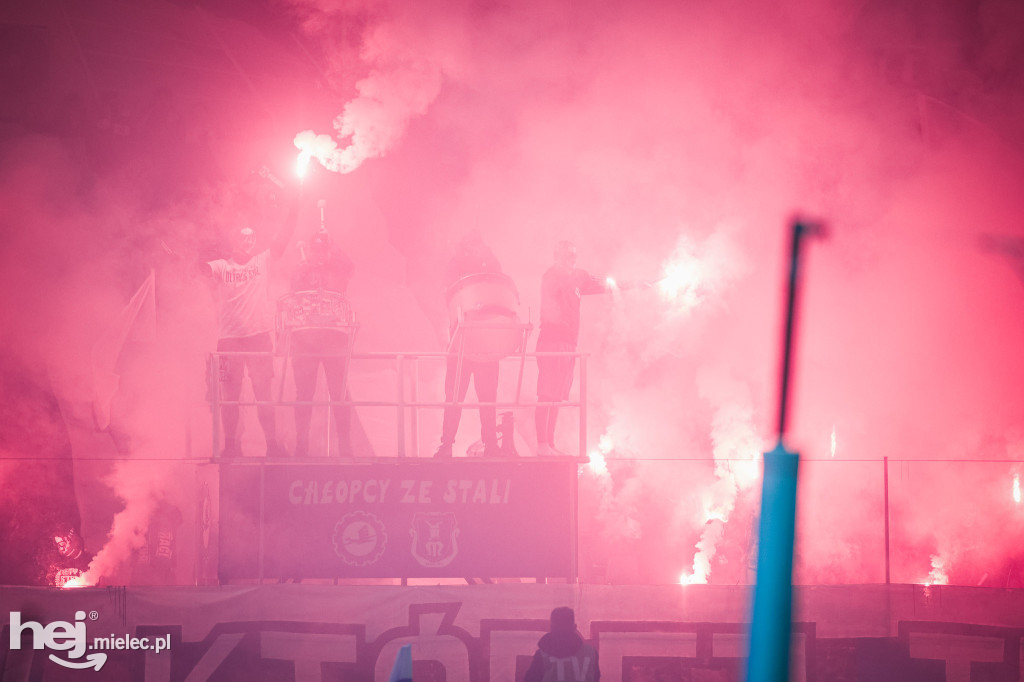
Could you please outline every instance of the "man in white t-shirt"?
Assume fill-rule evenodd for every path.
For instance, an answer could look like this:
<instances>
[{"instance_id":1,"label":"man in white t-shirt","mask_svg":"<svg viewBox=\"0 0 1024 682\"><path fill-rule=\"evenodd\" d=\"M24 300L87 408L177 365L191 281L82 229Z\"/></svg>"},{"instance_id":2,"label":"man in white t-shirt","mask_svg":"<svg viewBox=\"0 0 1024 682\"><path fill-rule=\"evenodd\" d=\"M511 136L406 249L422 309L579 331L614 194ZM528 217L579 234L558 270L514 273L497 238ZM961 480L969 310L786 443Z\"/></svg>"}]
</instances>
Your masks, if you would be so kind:
<instances>
[{"instance_id":1,"label":"man in white t-shirt","mask_svg":"<svg viewBox=\"0 0 1024 682\"><path fill-rule=\"evenodd\" d=\"M270 296L269 265L283 253L294 229L297 217L297 200L290 207L285 225L275 237L270 248L256 252L255 232L249 226L241 226L232 233L232 252L230 258L210 261L203 267L215 283L218 307L218 351L222 401L233 403L239 401L244 373L247 368L257 403L257 415L265 436L268 456L281 456L285 454L277 440L274 407L270 404L273 375L273 343L271 334L274 324L273 308ZM221 408L221 418L224 434L223 457L236 457L242 454L238 435L239 409L238 404L224 404Z\"/></svg>"}]
</instances>

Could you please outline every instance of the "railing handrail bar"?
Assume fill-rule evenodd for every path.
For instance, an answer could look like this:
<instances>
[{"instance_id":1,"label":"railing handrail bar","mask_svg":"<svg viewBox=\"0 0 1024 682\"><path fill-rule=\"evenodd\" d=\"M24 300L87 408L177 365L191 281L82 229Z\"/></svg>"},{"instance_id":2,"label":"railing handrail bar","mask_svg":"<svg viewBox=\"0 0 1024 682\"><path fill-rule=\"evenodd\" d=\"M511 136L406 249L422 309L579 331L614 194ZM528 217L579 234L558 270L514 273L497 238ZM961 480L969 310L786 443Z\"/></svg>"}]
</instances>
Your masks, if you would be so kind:
<instances>
[{"instance_id":1,"label":"railing handrail bar","mask_svg":"<svg viewBox=\"0 0 1024 682\"><path fill-rule=\"evenodd\" d=\"M397 352L335 353L326 352L314 353L289 353L293 357L345 357L353 359L386 360L396 360L400 358L446 358L453 354L445 351L416 352L415 353ZM210 351L209 354L214 357L222 357L270 356L282 357L277 351ZM526 358L549 357L590 357L589 353L574 351L538 351L522 354ZM517 354L498 359L497 362L519 360L521 356Z\"/></svg>"}]
</instances>

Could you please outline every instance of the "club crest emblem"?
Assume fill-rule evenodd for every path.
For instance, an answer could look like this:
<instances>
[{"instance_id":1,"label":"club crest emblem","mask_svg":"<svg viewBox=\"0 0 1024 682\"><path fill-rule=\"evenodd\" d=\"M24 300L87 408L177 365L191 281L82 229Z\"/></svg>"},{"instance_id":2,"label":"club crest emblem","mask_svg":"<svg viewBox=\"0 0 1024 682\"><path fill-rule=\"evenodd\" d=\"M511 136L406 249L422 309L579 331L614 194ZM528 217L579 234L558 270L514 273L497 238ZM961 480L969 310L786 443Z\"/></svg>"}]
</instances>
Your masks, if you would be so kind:
<instances>
[{"instance_id":1,"label":"club crest emblem","mask_svg":"<svg viewBox=\"0 0 1024 682\"><path fill-rule=\"evenodd\" d=\"M459 532L454 512L416 512L413 517L410 533L412 540L411 553L420 565L430 568L444 567L450 564L458 553L457 539Z\"/></svg>"},{"instance_id":2,"label":"club crest emblem","mask_svg":"<svg viewBox=\"0 0 1024 682\"><path fill-rule=\"evenodd\" d=\"M376 562L384 552L387 542L387 533L384 525L374 514L358 511L347 515L335 525L332 539L335 552L346 564L357 566L365 566Z\"/></svg>"}]
</instances>

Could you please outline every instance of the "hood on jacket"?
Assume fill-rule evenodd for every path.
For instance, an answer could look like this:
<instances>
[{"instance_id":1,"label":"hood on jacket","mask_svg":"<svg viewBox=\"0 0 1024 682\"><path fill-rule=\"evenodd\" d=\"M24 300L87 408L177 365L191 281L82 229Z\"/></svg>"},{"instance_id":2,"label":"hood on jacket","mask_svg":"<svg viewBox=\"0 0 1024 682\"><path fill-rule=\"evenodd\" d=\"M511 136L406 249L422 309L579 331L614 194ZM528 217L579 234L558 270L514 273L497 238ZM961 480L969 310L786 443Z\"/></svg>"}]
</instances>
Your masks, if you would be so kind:
<instances>
[{"instance_id":1,"label":"hood on jacket","mask_svg":"<svg viewBox=\"0 0 1024 682\"><path fill-rule=\"evenodd\" d=\"M577 631L573 630L560 630L547 633L538 641L538 648L550 655L557 658L565 658L573 655L583 646L583 639Z\"/></svg>"}]
</instances>

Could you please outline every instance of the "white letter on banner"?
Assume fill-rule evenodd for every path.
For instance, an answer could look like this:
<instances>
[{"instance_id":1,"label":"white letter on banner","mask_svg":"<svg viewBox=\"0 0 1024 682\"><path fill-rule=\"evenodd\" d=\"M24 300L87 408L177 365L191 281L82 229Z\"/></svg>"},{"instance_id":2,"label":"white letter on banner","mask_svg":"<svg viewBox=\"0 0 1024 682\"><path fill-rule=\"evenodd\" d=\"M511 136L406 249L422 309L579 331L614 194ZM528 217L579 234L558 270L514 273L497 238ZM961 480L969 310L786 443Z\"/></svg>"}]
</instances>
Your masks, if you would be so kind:
<instances>
[{"instance_id":1,"label":"white letter on banner","mask_svg":"<svg viewBox=\"0 0 1024 682\"><path fill-rule=\"evenodd\" d=\"M712 634L712 656L716 658L747 658L749 651L749 638L744 634L716 632ZM795 632L791 634L790 653L790 682L803 682L807 677L806 654L806 634L801 632Z\"/></svg>"},{"instance_id":2,"label":"white letter on banner","mask_svg":"<svg viewBox=\"0 0 1024 682\"><path fill-rule=\"evenodd\" d=\"M488 663L490 670L490 680L515 680L516 662L517 656L526 656L532 658L537 646L537 641L545 632L513 631L490 631L490 659Z\"/></svg>"},{"instance_id":3,"label":"white letter on banner","mask_svg":"<svg viewBox=\"0 0 1024 682\"><path fill-rule=\"evenodd\" d=\"M909 653L912 658L945 660L947 682L970 682L971 661L1003 663L1005 643L1003 638L934 633L910 632L909 637Z\"/></svg>"},{"instance_id":4,"label":"white letter on banner","mask_svg":"<svg viewBox=\"0 0 1024 682\"><path fill-rule=\"evenodd\" d=\"M295 682L320 682L322 678L322 663L356 663L356 637L352 635L268 631L260 633L260 657L268 659L293 661L295 673Z\"/></svg>"},{"instance_id":5,"label":"white letter on banner","mask_svg":"<svg viewBox=\"0 0 1024 682\"><path fill-rule=\"evenodd\" d=\"M233 633L218 636L185 678L187 682L207 682L224 661L244 638L244 633Z\"/></svg>"},{"instance_id":6,"label":"white letter on banner","mask_svg":"<svg viewBox=\"0 0 1024 682\"><path fill-rule=\"evenodd\" d=\"M405 644L412 643L415 658L423 660L433 660L441 663L445 669L444 679L448 682L469 682L469 654L462 641L453 636L431 635L421 635L417 637L405 637L389 642L383 647L375 663L375 680L387 680L399 649Z\"/></svg>"},{"instance_id":7,"label":"white letter on banner","mask_svg":"<svg viewBox=\"0 0 1024 682\"><path fill-rule=\"evenodd\" d=\"M600 667L602 674L602 682L622 682L622 660L624 656L647 656L681 658L697 658L696 633L690 632L673 633L655 632L604 632L599 634Z\"/></svg>"}]
</instances>

